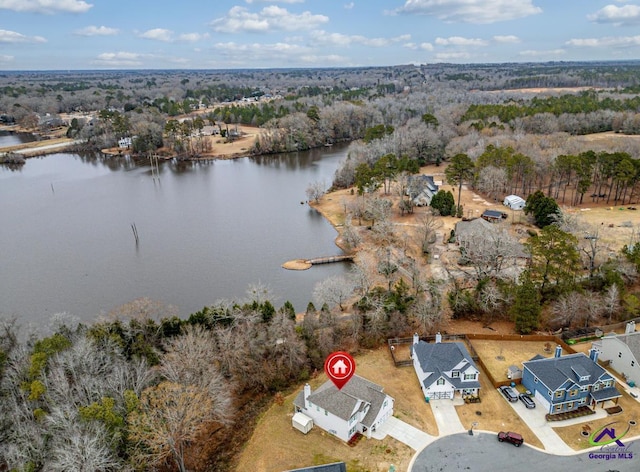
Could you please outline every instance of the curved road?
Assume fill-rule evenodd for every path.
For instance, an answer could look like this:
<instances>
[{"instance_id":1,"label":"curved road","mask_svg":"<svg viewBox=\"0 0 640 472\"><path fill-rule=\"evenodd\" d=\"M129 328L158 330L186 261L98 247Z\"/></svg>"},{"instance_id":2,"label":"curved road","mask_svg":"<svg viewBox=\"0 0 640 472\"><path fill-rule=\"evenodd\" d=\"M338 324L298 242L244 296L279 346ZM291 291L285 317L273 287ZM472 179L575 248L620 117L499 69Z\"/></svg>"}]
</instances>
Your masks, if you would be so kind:
<instances>
[{"instance_id":1,"label":"curved road","mask_svg":"<svg viewBox=\"0 0 640 472\"><path fill-rule=\"evenodd\" d=\"M413 465L409 467L410 472L444 472L469 471L473 472L519 470L529 472L571 471L590 472L636 472L640 470L640 445L638 441L626 443L628 453L632 458L624 459L616 457L609 459L591 459L588 452L567 456L550 455L525 445L518 448L508 443L498 443L495 434L490 433L476 432L472 437L465 433L442 437L425 448L414 458Z\"/></svg>"}]
</instances>

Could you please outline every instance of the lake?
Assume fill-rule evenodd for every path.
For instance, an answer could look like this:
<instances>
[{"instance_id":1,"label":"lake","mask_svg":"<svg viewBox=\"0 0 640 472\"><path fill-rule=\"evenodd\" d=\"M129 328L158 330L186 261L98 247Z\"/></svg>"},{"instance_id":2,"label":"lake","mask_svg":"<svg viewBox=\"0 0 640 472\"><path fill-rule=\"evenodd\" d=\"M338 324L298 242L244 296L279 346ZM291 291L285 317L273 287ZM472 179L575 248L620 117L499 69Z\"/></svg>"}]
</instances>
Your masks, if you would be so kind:
<instances>
[{"instance_id":1,"label":"lake","mask_svg":"<svg viewBox=\"0 0 640 472\"><path fill-rule=\"evenodd\" d=\"M298 311L306 309L316 283L330 276L348 272L350 265L342 263L315 266L306 271L289 271L280 267L286 260L341 254L334 241L338 233L320 214L304 203L308 184L323 180L329 187L338 164L346 156L346 145L293 154L200 162L160 162L157 179L148 165L138 165L126 158L108 158L64 153L29 159L19 171L0 166L0 313L29 322L46 322L53 313L66 312L88 322L124 303L143 297L176 307L182 317L220 299L242 300L251 284L264 284L274 294L276 309L289 299ZM135 241L132 225L138 230L139 244Z\"/></svg>"}]
</instances>

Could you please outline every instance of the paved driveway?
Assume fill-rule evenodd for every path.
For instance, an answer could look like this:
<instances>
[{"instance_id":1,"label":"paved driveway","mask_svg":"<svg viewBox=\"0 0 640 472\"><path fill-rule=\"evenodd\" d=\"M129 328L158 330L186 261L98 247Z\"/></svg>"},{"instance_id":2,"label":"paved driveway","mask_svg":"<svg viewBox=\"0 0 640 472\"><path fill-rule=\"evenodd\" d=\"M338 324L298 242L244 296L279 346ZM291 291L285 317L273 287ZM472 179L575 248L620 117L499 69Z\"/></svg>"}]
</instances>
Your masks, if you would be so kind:
<instances>
[{"instance_id":1,"label":"paved driveway","mask_svg":"<svg viewBox=\"0 0 640 472\"><path fill-rule=\"evenodd\" d=\"M570 420L555 422L547 422L545 418L545 411L539 406L541 406L535 399L537 407L533 409L527 409L521 401L509 403L514 410L529 427L534 434L539 438L543 445L546 452L559 455L568 455L575 454L575 451L564 443L564 442L552 428L555 427L568 426L574 424L596 420L607 416L603 409L596 410L596 414Z\"/></svg>"},{"instance_id":2,"label":"paved driveway","mask_svg":"<svg viewBox=\"0 0 640 472\"><path fill-rule=\"evenodd\" d=\"M383 439L388 435L413 448L414 450L419 451L438 438L432 436L392 416L391 416L374 432L372 432L372 437L379 440Z\"/></svg>"},{"instance_id":3,"label":"paved driveway","mask_svg":"<svg viewBox=\"0 0 640 472\"><path fill-rule=\"evenodd\" d=\"M431 400L430 403L431 408L438 426L439 436L454 434L466 431L461 422L455 408L455 401L444 399L442 400Z\"/></svg>"}]
</instances>

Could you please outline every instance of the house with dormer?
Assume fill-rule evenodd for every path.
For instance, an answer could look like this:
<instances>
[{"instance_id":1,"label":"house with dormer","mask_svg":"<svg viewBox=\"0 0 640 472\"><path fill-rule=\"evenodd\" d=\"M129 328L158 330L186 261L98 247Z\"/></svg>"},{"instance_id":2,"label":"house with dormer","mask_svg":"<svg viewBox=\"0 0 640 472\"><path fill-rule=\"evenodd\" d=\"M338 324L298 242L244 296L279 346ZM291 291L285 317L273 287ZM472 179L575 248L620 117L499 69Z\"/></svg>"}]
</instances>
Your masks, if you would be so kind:
<instances>
[{"instance_id":1,"label":"house with dormer","mask_svg":"<svg viewBox=\"0 0 640 472\"><path fill-rule=\"evenodd\" d=\"M591 348L588 356L582 353L563 355L561 346L556 346L554 357L548 358L538 355L523 364L522 385L533 394L540 405L551 415L576 410L582 407L588 407L592 409L602 406L609 401L616 403L621 396L615 385L616 381L608 372L597 363L598 351Z\"/></svg>"},{"instance_id":2,"label":"house with dormer","mask_svg":"<svg viewBox=\"0 0 640 472\"><path fill-rule=\"evenodd\" d=\"M454 399L456 395L464 397L477 397L480 389L479 372L466 347L463 342L442 342L442 336L438 332L434 343L428 343L420 340L418 335L414 334L411 354L414 368L426 401L438 399Z\"/></svg>"},{"instance_id":3,"label":"house with dormer","mask_svg":"<svg viewBox=\"0 0 640 472\"><path fill-rule=\"evenodd\" d=\"M382 387L357 375L353 376L340 390L331 381L327 381L314 391L307 383L294 401L295 413L304 415L312 419L314 425L319 427L347 443L357 432L371 438L371 432L376 430L386 419L393 415L394 399L385 393Z\"/></svg>"}]
</instances>

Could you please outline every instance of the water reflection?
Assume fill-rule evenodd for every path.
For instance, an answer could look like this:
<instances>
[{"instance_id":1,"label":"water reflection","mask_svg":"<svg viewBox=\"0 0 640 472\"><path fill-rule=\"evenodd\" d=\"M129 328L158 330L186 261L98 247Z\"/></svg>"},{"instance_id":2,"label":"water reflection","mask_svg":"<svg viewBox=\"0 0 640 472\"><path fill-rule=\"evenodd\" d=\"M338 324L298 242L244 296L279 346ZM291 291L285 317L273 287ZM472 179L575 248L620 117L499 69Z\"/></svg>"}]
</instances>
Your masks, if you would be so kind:
<instances>
[{"instance_id":1,"label":"water reflection","mask_svg":"<svg viewBox=\"0 0 640 472\"><path fill-rule=\"evenodd\" d=\"M22 171L16 172L0 167L0 199L3 203L0 239L6 244L0 245L0 312L34 322L57 312L66 311L88 320L119 305L140 297L146 297L176 306L183 316L221 299L241 299L250 284L263 283L272 289L278 307L288 300L301 312L310 301L314 285L328 276L347 272L349 264L328 264L300 272L281 269L286 260L341 254L334 242L337 233L319 213L301 202L306 200L306 188L310 182L331 180L339 161L345 156L333 148L320 152L211 161L159 161L157 179L148 159L136 160L126 156L106 156L90 153L70 154L62 153L28 160ZM139 245L134 244L131 224L139 231Z\"/></svg>"}]
</instances>

